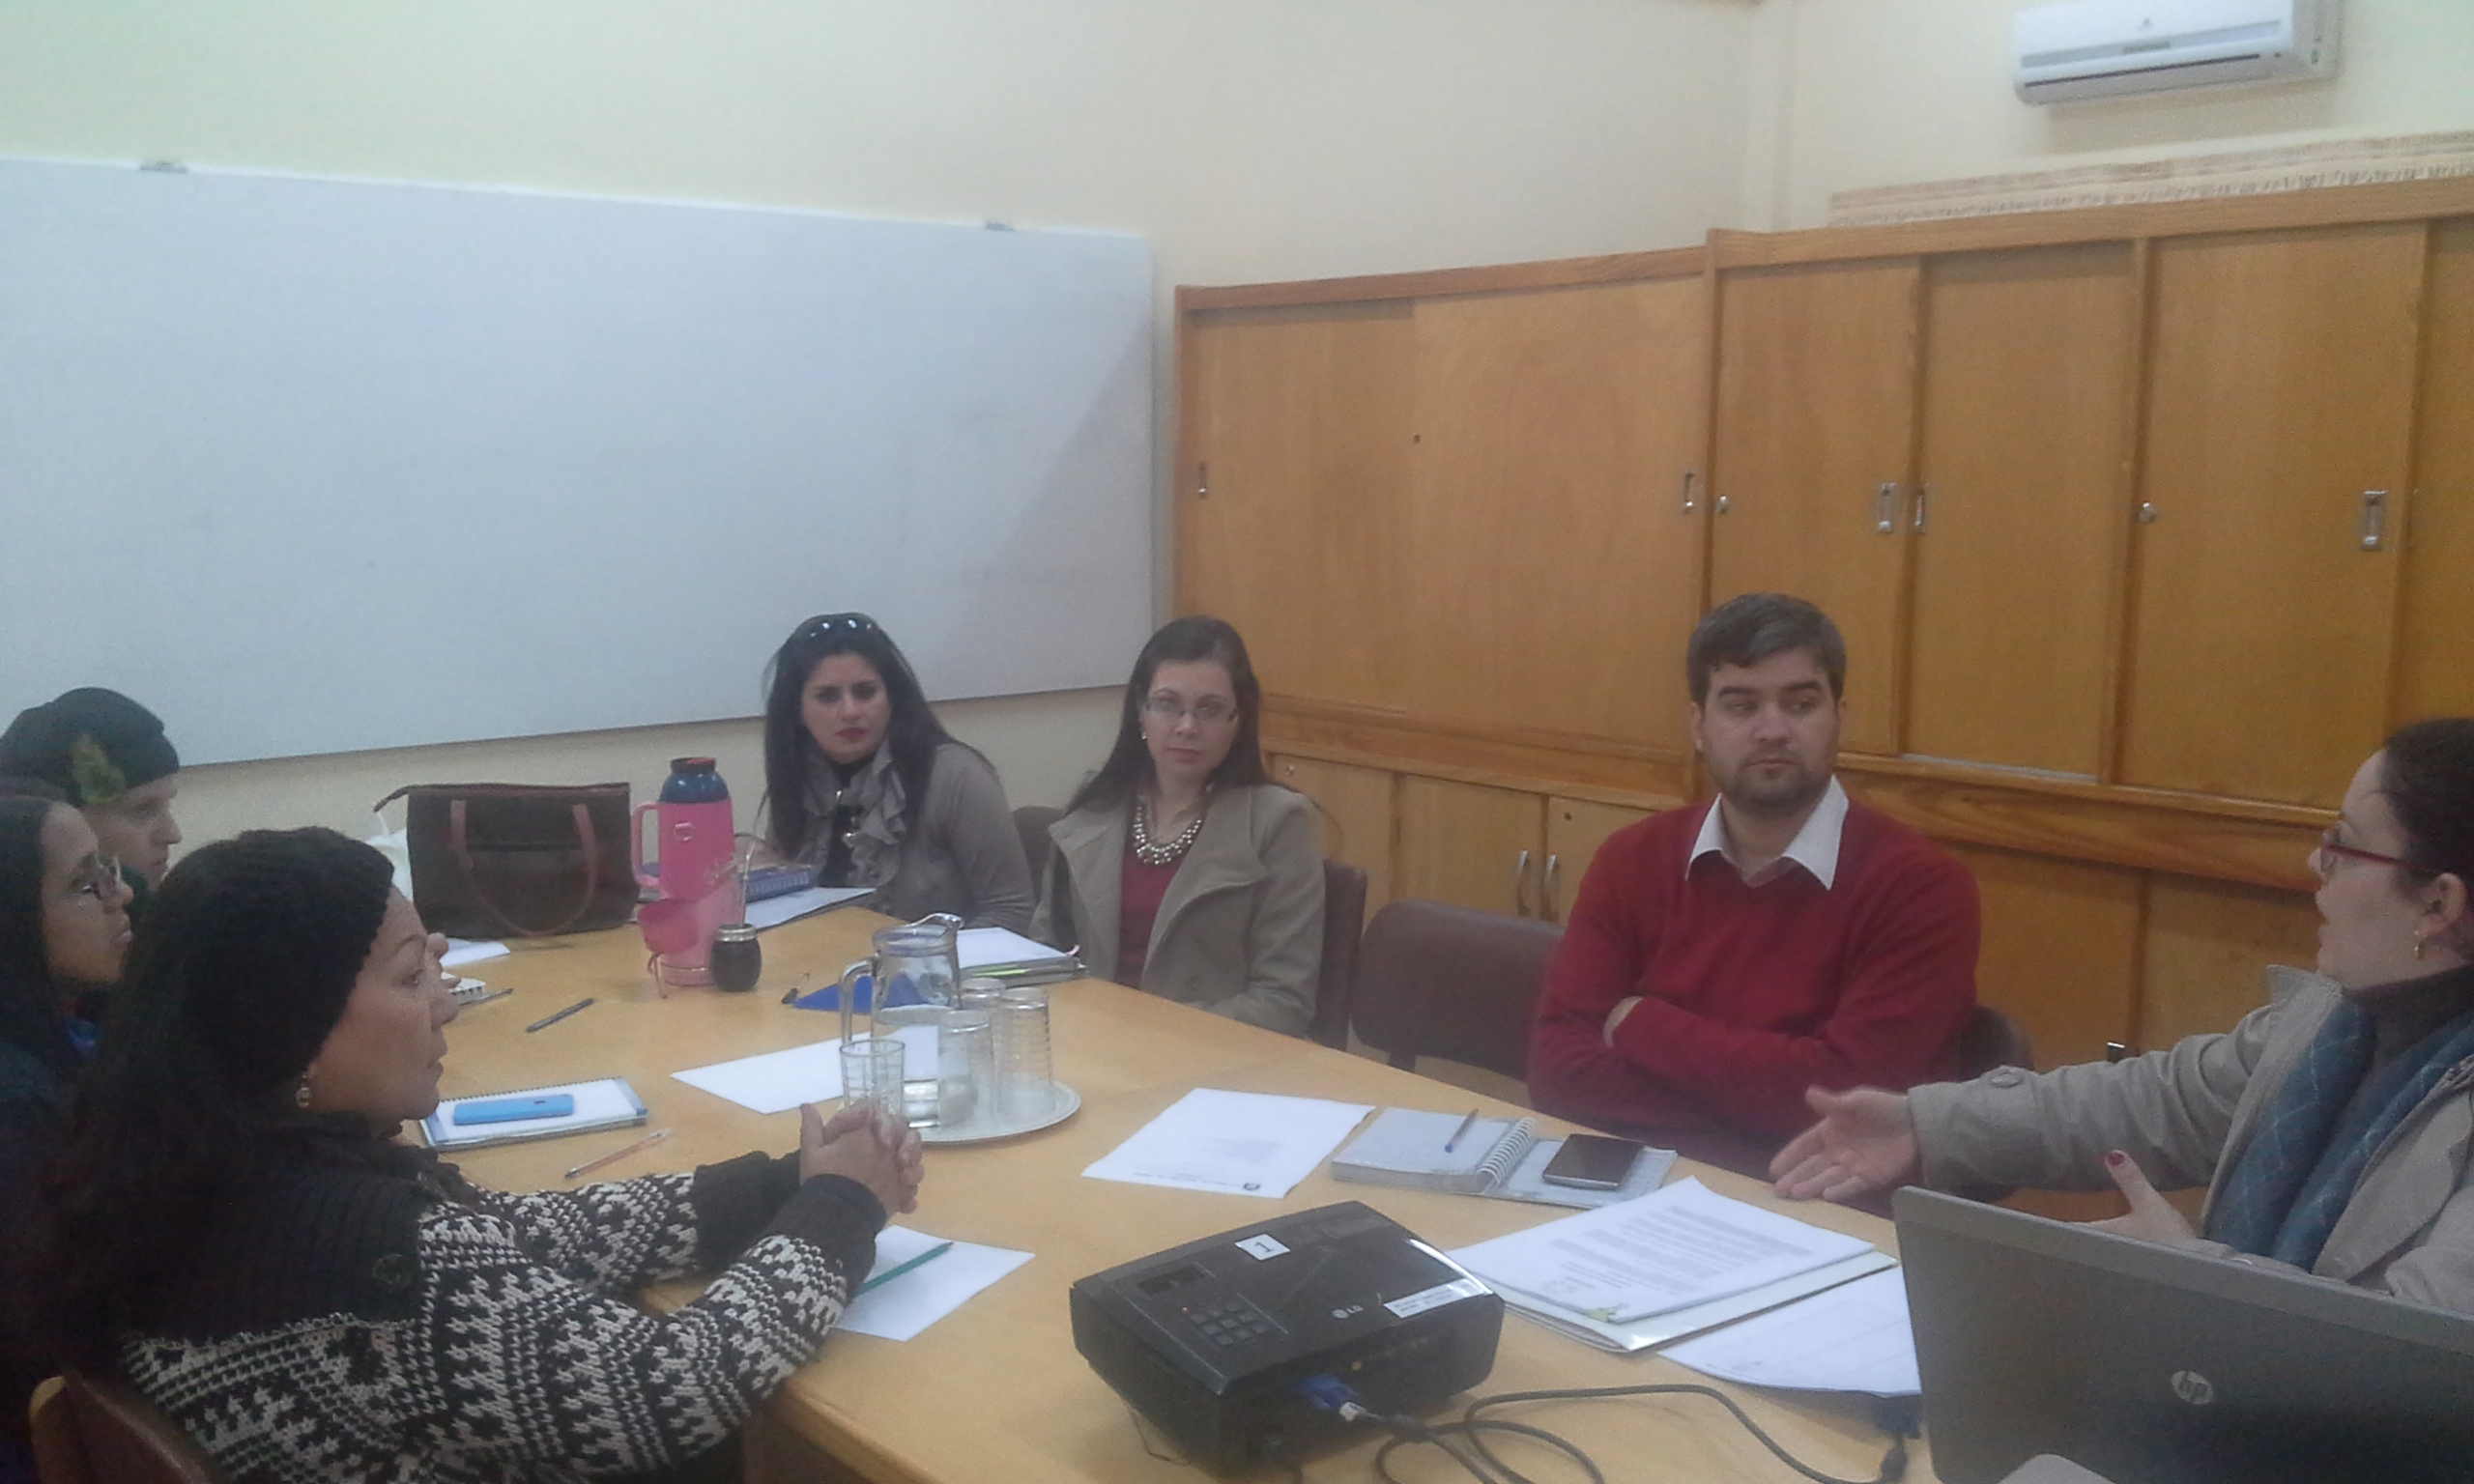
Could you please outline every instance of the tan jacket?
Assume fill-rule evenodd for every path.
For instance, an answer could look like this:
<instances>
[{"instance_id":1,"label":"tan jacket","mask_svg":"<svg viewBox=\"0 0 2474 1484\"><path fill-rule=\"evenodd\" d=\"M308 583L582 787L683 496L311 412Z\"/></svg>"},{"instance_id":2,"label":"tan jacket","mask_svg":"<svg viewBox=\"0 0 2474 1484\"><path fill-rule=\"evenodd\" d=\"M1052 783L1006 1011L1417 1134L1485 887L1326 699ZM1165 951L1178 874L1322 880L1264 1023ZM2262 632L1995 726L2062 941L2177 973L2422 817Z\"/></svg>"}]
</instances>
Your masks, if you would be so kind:
<instances>
[{"instance_id":1,"label":"tan jacket","mask_svg":"<svg viewBox=\"0 0 2474 1484\"><path fill-rule=\"evenodd\" d=\"M1140 989L1239 1020L1296 1036L1309 1028L1316 1003L1324 907L1323 871L1314 808L1304 796L1278 785L1261 785L1218 790L1209 802L1202 829L1170 881L1151 933ZM1071 813L1050 827L1061 866L1048 870L1033 934L1061 947L1079 946L1081 959L1096 978L1116 978L1122 866L1129 827L1128 807Z\"/></svg>"},{"instance_id":2,"label":"tan jacket","mask_svg":"<svg viewBox=\"0 0 2474 1484\"><path fill-rule=\"evenodd\" d=\"M1911 1094L1925 1184L1946 1187L1979 1182L2070 1189L2111 1188L2101 1159L2114 1147L2133 1155L2160 1189L2210 1184L2210 1198L2280 1086L2339 999L2334 981L2281 966L2267 970L2271 1003L2247 1016L2229 1033L2188 1038L2173 1047L2115 1064L2089 1064L2039 1074L2000 1068L1969 1083L1920 1086ZM2312 1271L2318 1276L2441 1307L2474 1313L2474 1057L2453 1067L2373 1155ZM2188 1246L2258 1266L2278 1266L2269 1260L2194 1239Z\"/></svg>"}]
</instances>

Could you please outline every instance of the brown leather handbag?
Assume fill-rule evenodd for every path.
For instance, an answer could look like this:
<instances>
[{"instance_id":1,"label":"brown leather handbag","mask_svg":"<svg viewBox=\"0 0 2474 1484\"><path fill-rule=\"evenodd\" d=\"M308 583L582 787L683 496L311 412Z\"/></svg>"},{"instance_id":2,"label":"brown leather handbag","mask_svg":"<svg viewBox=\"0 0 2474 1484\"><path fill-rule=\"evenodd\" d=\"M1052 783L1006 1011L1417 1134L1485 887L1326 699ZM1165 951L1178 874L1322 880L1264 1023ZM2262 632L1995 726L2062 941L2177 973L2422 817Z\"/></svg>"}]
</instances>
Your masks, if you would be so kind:
<instances>
[{"instance_id":1,"label":"brown leather handbag","mask_svg":"<svg viewBox=\"0 0 2474 1484\"><path fill-rule=\"evenodd\" d=\"M408 785L381 800L376 808L404 797L415 904L428 929L466 938L532 937L609 928L629 921L639 899L629 852L630 794L625 782L576 786L494 784Z\"/></svg>"}]
</instances>

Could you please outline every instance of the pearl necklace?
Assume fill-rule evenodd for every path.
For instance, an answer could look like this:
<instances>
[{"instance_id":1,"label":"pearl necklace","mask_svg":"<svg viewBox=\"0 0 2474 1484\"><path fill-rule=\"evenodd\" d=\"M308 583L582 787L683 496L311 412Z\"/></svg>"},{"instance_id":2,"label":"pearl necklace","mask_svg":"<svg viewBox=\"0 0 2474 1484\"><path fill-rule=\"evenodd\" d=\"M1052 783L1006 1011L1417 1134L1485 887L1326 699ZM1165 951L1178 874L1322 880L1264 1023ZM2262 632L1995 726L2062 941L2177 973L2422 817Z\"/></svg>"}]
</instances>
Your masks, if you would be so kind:
<instances>
[{"instance_id":1,"label":"pearl necklace","mask_svg":"<svg viewBox=\"0 0 2474 1484\"><path fill-rule=\"evenodd\" d=\"M1180 859L1195 841L1203 824L1207 807L1198 811L1193 820L1173 839L1165 842L1155 842L1150 835L1147 804L1138 794L1135 800L1132 822L1132 845L1138 861L1150 866L1164 866Z\"/></svg>"}]
</instances>

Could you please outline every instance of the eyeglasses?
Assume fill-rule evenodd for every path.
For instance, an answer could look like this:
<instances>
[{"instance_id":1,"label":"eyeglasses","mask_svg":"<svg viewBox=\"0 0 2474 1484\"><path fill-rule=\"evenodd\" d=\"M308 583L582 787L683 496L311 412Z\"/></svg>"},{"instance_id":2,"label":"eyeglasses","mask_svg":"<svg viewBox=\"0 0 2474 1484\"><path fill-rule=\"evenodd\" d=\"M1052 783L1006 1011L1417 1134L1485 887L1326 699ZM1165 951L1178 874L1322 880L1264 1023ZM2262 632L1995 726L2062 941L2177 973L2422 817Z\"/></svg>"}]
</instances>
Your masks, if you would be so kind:
<instances>
[{"instance_id":1,"label":"eyeglasses","mask_svg":"<svg viewBox=\"0 0 2474 1484\"><path fill-rule=\"evenodd\" d=\"M2324 879L2332 876L2337 859L2344 858L2395 867L2425 876L2439 874L2431 869L2406 860L2347 845L2339 841L2337 828L2333 826L2322 832L2318 844L2309 858L2312 869Z\"/></svg>"},{"instance_id":2,"label":"eyeglasses","mask_svg":"<svg viewBox=\"0 0 2474 1484\"><path fill-rule=\"evenodd\" d=\"M815 616L800 627L800 637L820 637L839 631L857 633L871 633L881 632L874 619L856 612Z\"/></svg>"},{"instance_id":3,"label":"eyeglasses","mask_svg":"<svg viewBox=\"0 0 2474 1484\"><path fill-rule=\"evenodd\" d=\"M119 863L114 857L99 853L90 857L72 878L70 885L71 896L90 896L100 904L109 904L117 900L120 893L126 889Z\"/></svg>"},{"instance_id":4,"label":"eyeglasses","mask_svg":"<svg viewBox=\"0 0 2474 1484\"><path fill-rule=\"evenodd\" d=\"M1190 707L1183 704L1178 699L1164 694L1147 697L1142 704L1143 713L1153 719L1174 727L1183 717L1192 716L1199 726L1218 726L1231 721L1237 714L1236 708L1230 703L1218 698L1209 698Z\"/></svg>"}]
</instances>

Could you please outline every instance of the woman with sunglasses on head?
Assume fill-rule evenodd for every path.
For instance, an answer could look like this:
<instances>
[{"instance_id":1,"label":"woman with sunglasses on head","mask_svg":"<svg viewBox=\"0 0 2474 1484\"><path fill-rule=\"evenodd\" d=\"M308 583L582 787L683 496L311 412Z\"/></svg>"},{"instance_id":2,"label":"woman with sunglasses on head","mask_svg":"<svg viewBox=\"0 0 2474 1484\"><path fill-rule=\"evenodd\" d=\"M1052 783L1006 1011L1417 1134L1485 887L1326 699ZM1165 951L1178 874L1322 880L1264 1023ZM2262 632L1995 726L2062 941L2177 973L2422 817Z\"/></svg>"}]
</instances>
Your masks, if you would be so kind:
<instances>
[{"instance_id":1,"label":"woman with sunglasses on head","mask_svg":"<svg viewBox=\"0 0 2474 1484\"><path fill-rule=\"evenodd\" d=\"M93 1029L75 1016L77 996L118 979L129 938L129 889L80 813L41 784L0 779L0 1482L33 1478L26 1435L26 1405L32 1386L58 1368L25 1341L31 1327L25 1302L31 1292L25 1239L37 1222L36 1174L59 1145L70 1095L93 1044Z\"/></svg>"},{"instance_id":2,"label":"woman with sunglasses on head","mask_svg":"<svg viewBox=\"0 0 2474 1484\"><path fill-rule=\"evenodd\" d=\"M1135 663L1114 749L1050 831L1055 845L1035 934L1059 947L1077 946L1093 975L1286 1034L1305 1034L1314 1013L1321 956L1323 871L1314 808L1303 795L1269 781L1259 750L1260 691L1240 635L1222 619L1196 616L1175 619L1153 636Z\"/></svg>"},{"instance_id":3,"label":"woman with sunglasses on head","mask_svg":"<svg viewBox=\"0 0 2474 1484\"><path fill-rule=\"evenodd\" d=\"M2321 919L2316 973L2271 968L2270 1002L2226 1034L2200 1036L2131 1060L2034 1073L2002 1068L1968 1083L1920 1086L1905 1096L1870 1089L1807 1095L1822 1121L1787 1146L1772 1166L1783 1195L1848 1199L1908 1183L2122 1189L2131 1212L2099 1226L2255 1265L2274 1265L2438 1306L2474 1312L2474 720L2451 719L2406 726L2361 766L2346 791L2339 816L2311 857ZM2156 1184L2209 1187L2199 1231L2155 1191Z\"/></svg>"},{"instance_id":4,"label":"woman with sunglasses on head","mask_svg":"<svg viewBox=\"0 0 2474 1484\"><path fill-rule=\"evenodd\" d=\"M877 625L863 614L838 614L809 619L785 640L770 664L764 731L768 847L781 858L816 868L820 885L875 887L878 909L904 920L949 912L968 926L1025 929L1033 903L1029 870L1001 783L984 756L946 733L903 654Z\"/></svg>"},{"instance_id":5,"label":"woman with sunglasses on head","mask_svg":"<svg viewBox=\"0 0 2474 1484\"><path fill-rule=\"evenodd\" d=\"M728 1444L752 1411L819 1347L873 1260L874 1239L890 1212L913 1210L921 1173L918 1137L851 1109L826 1121L805 1108L798 1152L777 1159L757 1153L696 1170L515 1196L477 1188L396 1130L435 1111L454 1004L437 962L441 953L377 851L328 830L255 831L194 851L168 874L140 931L46 1192L48 1228L39 1287L58 1354L83 1368L119 1373L191 1434L233 1484L346 1479L513 1481L606 1474L730 1477ZM695 1270L718 1270L702 1297L666 1315L638 1307L632 1290Z\"/></svg>"}]
</instances>

